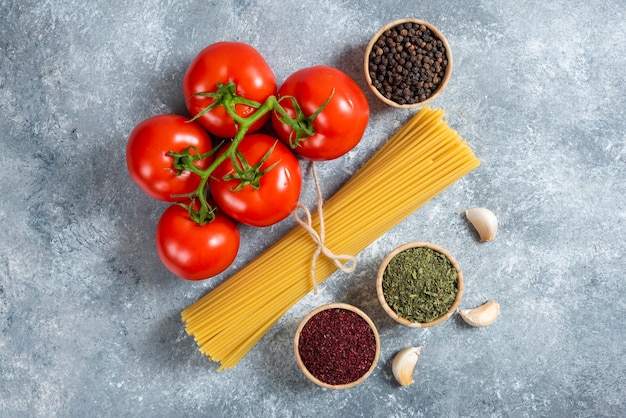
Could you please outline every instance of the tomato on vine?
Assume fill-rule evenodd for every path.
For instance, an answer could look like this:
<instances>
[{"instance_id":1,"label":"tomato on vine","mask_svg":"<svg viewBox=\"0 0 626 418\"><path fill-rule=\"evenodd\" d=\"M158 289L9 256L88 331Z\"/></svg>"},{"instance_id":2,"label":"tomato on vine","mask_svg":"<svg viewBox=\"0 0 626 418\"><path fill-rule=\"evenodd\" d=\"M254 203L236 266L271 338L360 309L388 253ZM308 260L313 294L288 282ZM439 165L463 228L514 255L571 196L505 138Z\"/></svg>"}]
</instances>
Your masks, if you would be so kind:
<instances>
[{"instance_id":1,"label":"tomato on vine","mask_svg":"<svg viewBox=\"0 0 626 418\"><path fill-rule=\"evenodd\" d=\"M277 92L279 102L292 119L297 120L304 130L313 130L315 134L308 136L293 130L293 124L280 113L276 111L272 113L272 124L279 138L301 156L310 160L319 161L336 159L354 148L361 141L369 121L370 111L368 102L363 92L353 79L338 69L326 66L314 66L297 71L288 77Z\"/></svg>"},{"instance_id":2,"label":"tomato on vine","mask_svg":"<svg viewBox=\"0 0 626 418\"><path fill-rule=\"evenodd\" d=\"M212 221L200 225L190 217L188 209L178 204L173 204L164 211L157 225L156 232L156 247L159 258L166 268L179 277L189 280L200 280L212 277L222 272L230 266L236 257L240 243L240 235L235 222L219 211L215 212Z\"/></svg>"},{"instance_id":3,"label":"tomato on vine","mask_svg":"<svg viewBox=\"0 0 626 418\"><path fill-rule=\"evenodd\" d=\"M225 106L214 106L222 97L221 86L231 85L234 90L228 92L228 100L232 100L237 119L250 117L263 102L276 93L277 85L274 73L260 53L252 46L239 42L218 42L207 47L196 56L185 73L182 88L187 108L191 115L212 134L224 138L233 138L237 133L240 120L235 120L226 110ZM269 118L268 113L248 127L248 133L254 132L261 128Z\"/></svg>"},{"instance_id":4,"label":"tomato on vine","mask_svg":"<svg viewBox=\"0 0 626 418\"><path fill-rule=\"evenodd\" d=\"M275 138L265 134L257 133L243 137L233 158L226 159L213 171L209 184L209 189L214 200L218 207L235 220L252 226L263 227L274 224L284 219L295 209L300 195L302 183L302 174L298 160L289 148ZM224 147L215 158L219 158L226 151Z\"/></svg>"},{"instance_id":5,"label":"tomato on vine","mask_svg":"<svg viewBox=\"0 0 626 418\"><path fill-rule=\"evenodd\" d=\"M203 158L198 158L203 154L211 153L212 145L210 136L201 126L194 122L189 123L188 118L178 115L164 114L149 118L139 123L130 134L126 149L127 168L132 179L145 193L155 199L163 201L175 201L183 199L182 195L193 193L200 184L201 176L191 171L206 169L212 161L212 155L207 155ZM175 168L176 159L168 153L171 151L187 155L188 169Z\"/></svg>"},{"instance_id":6,"label":"tomato on vine","mask_svg":"<svg viewBox=\"0 0 626 418\"><path fill-rule=\"evenodd\" d=\"M191 119L173 115L155 117L145 121L133 130L127 146L127 161L131 177L150 195L161 200L187 199L171 206L162 214L156 228L156 250L163 264L177 276L190 280L200 280L220 274L234 261L240 244L240 236L235 222L262 227L277 223L293 212L299 199L302 183L301 165L287 143L300 155L313 160L324 160L337 158L352 149L361 139L369 119L369 107L363 94L354 81L339 70L322 66L301 70L287 79L277 94L274 74L261 55L252 46L237 42L219 42L209 46L199 53L186 71L183 81L183 91ZM256 133L271 117L280 139L264 134ZM222 149L213 148L209 134L227 139Z\"/></svg>"}]
</instances>

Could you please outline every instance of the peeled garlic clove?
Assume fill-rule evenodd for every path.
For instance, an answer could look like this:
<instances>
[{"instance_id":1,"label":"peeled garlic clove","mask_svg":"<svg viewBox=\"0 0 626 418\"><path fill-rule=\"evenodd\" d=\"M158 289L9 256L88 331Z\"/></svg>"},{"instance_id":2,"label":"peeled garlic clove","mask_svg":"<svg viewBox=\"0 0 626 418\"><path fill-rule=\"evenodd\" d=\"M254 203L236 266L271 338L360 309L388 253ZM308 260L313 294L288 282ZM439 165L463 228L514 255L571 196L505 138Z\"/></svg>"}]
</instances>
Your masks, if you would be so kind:
<instances>
[{"instance_id":1,"label":"peeled garlic clove","mask_svg":"<svg viewBox=\"0 0 626 418\"><path fill-rule=\"evenodd\" d=\"M480 237L480 241L485 242L492 241L496 234L498 226L498 221L495 215L489 210L485 208L473 208L465 211L465 215L469 222L474 226Z\"/></svg>"},{"instance_id":2,"label":"peeled garlic clove","mask_svg":"<svg viewBox=\"0 0 626 418\"><path fill-rule=\"evenodd\" d=\"M495 300L491 300L480 306L472 309L459 310L459 314L464 320L468 324L475 327L483 327L492 324L496 319L500 311L500 305Z\"/></svg>"},{"instance_id":3,"label":"peeled garlic clove","mask_svg":"<svg viewBox=\"0 0 626 418\"><path fill-rule=\"evenodd\" d=\"M408 347L398 352L394 358L392 365L392 371L399 384L403 386L407 386L414 382L412 375L420 353L423 347Z\"/></svg>"}]
</instances>

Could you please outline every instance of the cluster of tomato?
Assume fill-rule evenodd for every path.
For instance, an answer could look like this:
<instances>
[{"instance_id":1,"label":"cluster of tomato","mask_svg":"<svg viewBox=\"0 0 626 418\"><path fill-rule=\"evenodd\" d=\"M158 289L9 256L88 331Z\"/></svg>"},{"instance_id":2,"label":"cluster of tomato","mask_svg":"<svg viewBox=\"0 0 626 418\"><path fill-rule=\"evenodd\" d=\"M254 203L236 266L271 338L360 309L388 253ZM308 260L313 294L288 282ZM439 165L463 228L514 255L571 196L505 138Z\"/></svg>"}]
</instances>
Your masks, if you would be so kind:
<instances>
[{"instance_id":1,"label":"cluster of tomato","mask_svg":"<svg viewBox=\"0 0 626 418\"><path fill-rule=\"evenodd\" d=\"M302 185L302 175L298 157L314 161L323 161L337 158L354 148L363 135L369 120L369 105L362 91L352 79L340 70L326 66L316 66L299 70L288 77L279 88L272 70L260 53L250 45L237 42L220 42L203 49L191 63L184 76L182 90L190 117L170 114L157 115L141 122L131 131L126 152L128 169L131 177L142 190L155 199L173 203L163 213L156 227L156 247L160 260L174 274L187 280L201 280L222 273L234 260L241 244L237 222L259 227L275 224L289 215L297 205Z\"/></svg>"}]
</instances>

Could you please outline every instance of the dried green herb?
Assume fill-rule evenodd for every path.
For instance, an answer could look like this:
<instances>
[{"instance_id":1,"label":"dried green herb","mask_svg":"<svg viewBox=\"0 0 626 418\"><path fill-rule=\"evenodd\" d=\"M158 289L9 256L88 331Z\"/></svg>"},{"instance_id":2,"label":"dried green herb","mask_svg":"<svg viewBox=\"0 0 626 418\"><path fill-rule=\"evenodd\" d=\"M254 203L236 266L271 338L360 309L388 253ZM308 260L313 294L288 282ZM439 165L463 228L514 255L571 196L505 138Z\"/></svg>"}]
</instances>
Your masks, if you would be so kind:
<instances>
[{"instance_id":1,"label":"dried green herb","mask_svg":"<svg viewBox=\"0 0 626 418\"><path fill-rule=\"evenodd\" d=\"M413 322L425 323L433 321L447 312L453 304L458 292L458 276L457 271L445 255L430 248L422 247L417 247L404 250L393 257L385 269L382 280L383 293L389 307L399 316Z\"/></svg>"}]
</instances>

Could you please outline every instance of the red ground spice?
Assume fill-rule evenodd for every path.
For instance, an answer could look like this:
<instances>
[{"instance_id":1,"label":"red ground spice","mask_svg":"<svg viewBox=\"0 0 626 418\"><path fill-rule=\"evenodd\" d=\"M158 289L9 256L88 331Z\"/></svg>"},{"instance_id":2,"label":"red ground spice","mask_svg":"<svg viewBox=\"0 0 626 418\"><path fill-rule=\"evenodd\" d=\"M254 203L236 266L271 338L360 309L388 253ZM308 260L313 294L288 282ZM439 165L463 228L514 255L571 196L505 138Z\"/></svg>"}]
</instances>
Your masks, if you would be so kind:
<instances>
[{"instance_id":1,"label":"red ground spice","mask_svg":"<svg viewBox=\"0 0 626 418\"><path fill-rule=\"evenodd\" d=\"M339 308L332 308L317 313L304 325L299 338L298 349L302 362L312 375L322 382L332 385L348 384L357 380L369 370L374 360L376 352L376 341L374 333L368 322L355 312Z\"/></svg>"}]
</instances>

